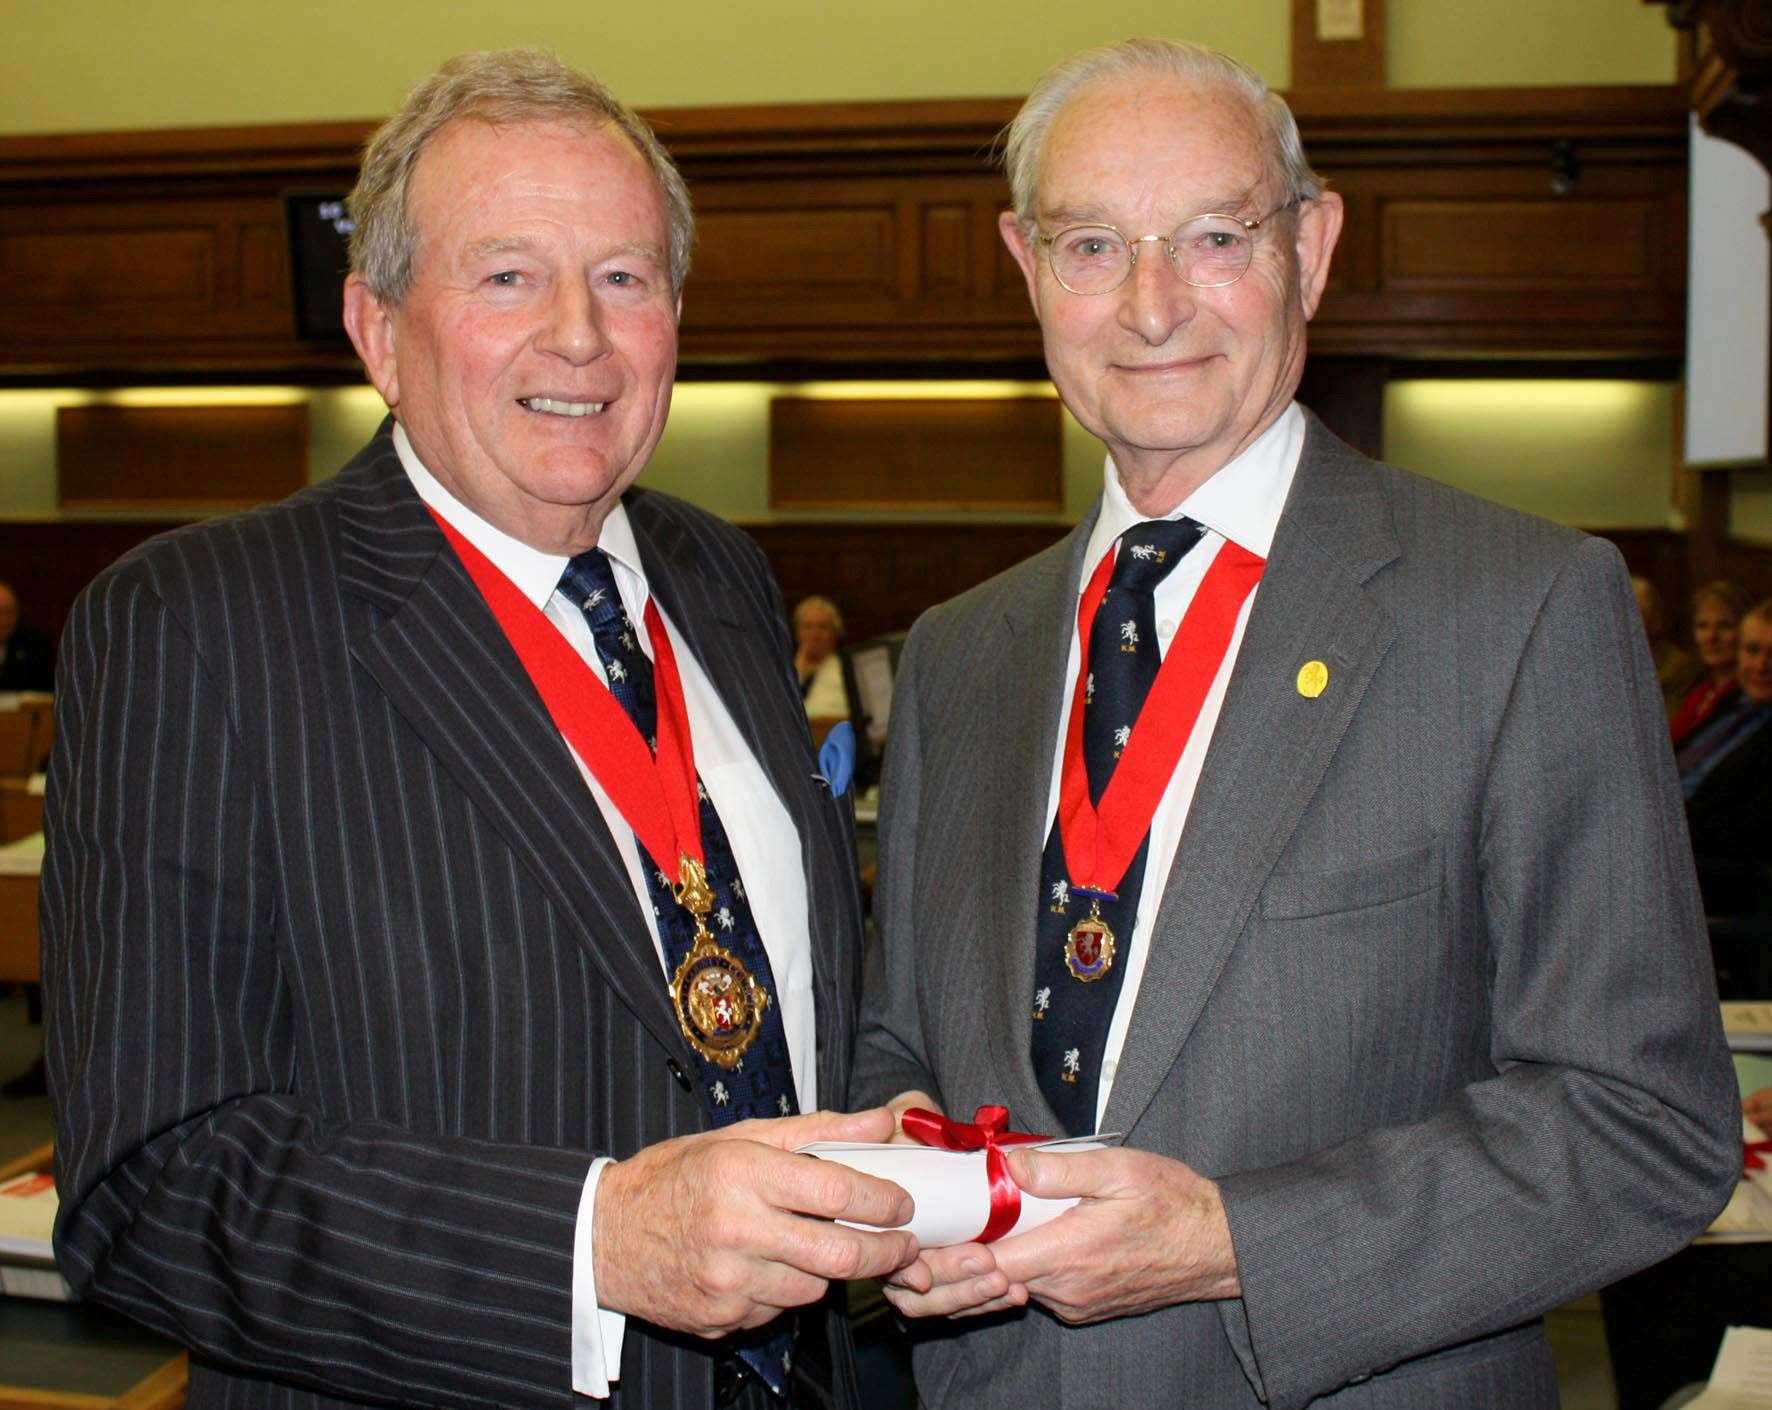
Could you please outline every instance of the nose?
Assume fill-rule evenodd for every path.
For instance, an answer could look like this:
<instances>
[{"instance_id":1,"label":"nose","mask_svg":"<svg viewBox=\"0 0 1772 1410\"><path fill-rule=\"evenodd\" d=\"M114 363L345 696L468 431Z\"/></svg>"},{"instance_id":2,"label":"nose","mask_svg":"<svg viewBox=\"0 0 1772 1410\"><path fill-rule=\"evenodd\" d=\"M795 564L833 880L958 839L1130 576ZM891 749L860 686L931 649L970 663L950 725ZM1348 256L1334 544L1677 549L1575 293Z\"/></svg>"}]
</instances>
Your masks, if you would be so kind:
<instances>
[{"instance_id":1,"label":"nose","mask_svg":"<svg viewBox=\"0 0 1772 1410\"><path fill-rule=\"evenodd\" d=\"M1122 325L1152 346L1162 346L1178 329L1190 322L1197 308L1197 290L1179 276L1163 242L1148 241L1137 246L1138 256L1119 293L1121 301L1119 314Z\"/></svg>"},{"instance_id":2,"label":"nose","mask_svg":"<svg viewBox=\"0 0 1772 1410\"><path fill-rule=\"evenodd\" d=\"M608 347L601 311L591 290L582 279L561 279L553 289L539 341L540 350L559 356L575 366L584 365L604 353Z\"/></svg>"}]
</instances>

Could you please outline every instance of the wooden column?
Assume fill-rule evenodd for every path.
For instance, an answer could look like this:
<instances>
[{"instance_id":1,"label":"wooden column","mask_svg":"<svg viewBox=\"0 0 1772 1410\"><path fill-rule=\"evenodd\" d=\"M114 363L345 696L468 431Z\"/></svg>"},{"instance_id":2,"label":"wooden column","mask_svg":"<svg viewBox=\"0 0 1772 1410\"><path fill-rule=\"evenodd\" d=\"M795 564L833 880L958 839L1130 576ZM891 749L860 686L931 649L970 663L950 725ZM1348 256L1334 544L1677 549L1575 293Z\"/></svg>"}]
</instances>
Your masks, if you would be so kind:
<instances>
[{"instance_id":1,"label":"wooden column","mask_svg":"<svg viewBox=\"0 0 1772 1410\"><path fill-rule=\"evenodd\" d=\"M1743 148L1772 174L1772 0L1646 0L1667 5L1670 23L1687 37L1688 45L1681 62L1692 105L1705 132ZM1691 526L1691 558L1697 582L1716 575L1726 555L1733 479L1730 470L1711 470L1698 475L1698 509ZM1772 211L1760 216L1762 229L1772 237ZM1768 405L1772 405L1772 387L1768 387Z\"/></svg>"},{"instance_id":2,"label":"wooden column","mask_svg":"<svg viewBox=\"0 0 1772 1410\"><path fill-rule=\"evenodd\" d=\"M1291 76L1288 91L1328 88L1382 88L1385 84L1385 0L1293 0Z\"/></svg>"}]
</instances>

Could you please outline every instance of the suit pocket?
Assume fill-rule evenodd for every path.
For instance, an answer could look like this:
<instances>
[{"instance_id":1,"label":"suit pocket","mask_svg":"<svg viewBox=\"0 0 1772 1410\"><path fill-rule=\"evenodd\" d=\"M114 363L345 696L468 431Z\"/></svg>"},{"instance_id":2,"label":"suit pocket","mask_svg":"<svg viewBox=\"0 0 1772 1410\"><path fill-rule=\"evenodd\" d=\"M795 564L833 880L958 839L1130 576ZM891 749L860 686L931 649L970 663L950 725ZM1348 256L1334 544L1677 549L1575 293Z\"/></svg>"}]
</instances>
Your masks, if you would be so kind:
<instances>
[{"instance_id":1,"label":"suit pocket","mask_svg":"<svg viewBox=\"0 0 1772 1410\"><path fill-rule=\"evenodd\" d=\"M1329 871L1278 872L1272 875L1260 895L1259 910L1264 920L1295 920L1361 911L1412 898L1438 889L1444 881L1444 859L1438 839L1408 851Z\"/></svg>"}]
</instances>

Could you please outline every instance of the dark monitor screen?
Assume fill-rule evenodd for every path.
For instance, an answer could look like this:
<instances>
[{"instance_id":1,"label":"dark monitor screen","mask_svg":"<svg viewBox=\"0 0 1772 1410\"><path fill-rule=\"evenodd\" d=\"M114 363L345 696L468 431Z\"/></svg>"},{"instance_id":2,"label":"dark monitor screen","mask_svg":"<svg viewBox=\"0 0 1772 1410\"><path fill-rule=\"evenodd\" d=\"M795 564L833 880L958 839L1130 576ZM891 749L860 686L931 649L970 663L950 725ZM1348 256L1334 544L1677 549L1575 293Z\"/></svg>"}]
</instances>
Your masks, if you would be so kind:
<instances>
[{"instance_id":1,"label":"dark monitor screen","mask_svg":"<svg viewBox=\"0 0 1772 1410\"><path fill-rule=\"evenodd\" d=\"M348 343L342 317L342 291L348 268L348 237L352 227L341 192L298 192L285 194L284 200L292 282L292 299L297 337L304 341L320 343Z\"/></svg>"}]
</instances>

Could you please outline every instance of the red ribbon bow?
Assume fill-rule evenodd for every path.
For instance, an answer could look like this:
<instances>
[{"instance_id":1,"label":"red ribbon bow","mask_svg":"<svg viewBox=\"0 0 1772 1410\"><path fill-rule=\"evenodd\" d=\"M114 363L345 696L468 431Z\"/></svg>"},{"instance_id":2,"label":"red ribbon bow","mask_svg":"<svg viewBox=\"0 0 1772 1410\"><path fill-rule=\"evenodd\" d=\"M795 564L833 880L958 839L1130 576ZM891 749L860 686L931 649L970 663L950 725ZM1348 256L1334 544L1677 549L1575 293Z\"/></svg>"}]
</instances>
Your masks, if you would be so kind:
<instances>
[{"instance_id":1,"label":"red ribbon bow","mask_svg":"<svg viewBox=\"0 0 1772 1410\"><path fill-rule=\"evenodd\" d=\"M1772 1152L1772 1140L1763 1140L1756 1142L1744 1142L1744 1172L1752 1172L1767 1169L1766 1153Z\"/></svg>"},{"instance_id":2,"label":"red ribbon bow","mask_svg":"<svg viewBox=\"0 0 1772 1410\"><path fill-rule=\"evenodd\" d=\"M1048 1136L1008 1131L1008 1108L996 1105L977 1106L972 1123L960 1122L928 1109L912 1108L901 1113L901 1127L904 1133L925 1146L959 1152L984 1150L989 1194L989 1214L986 1224L974 1242L987 1245L1010 1231L1021 1216L1021 1192L1009 1172L1005 1148L1046 1141Z\"/></svg>"}]
</instances>

